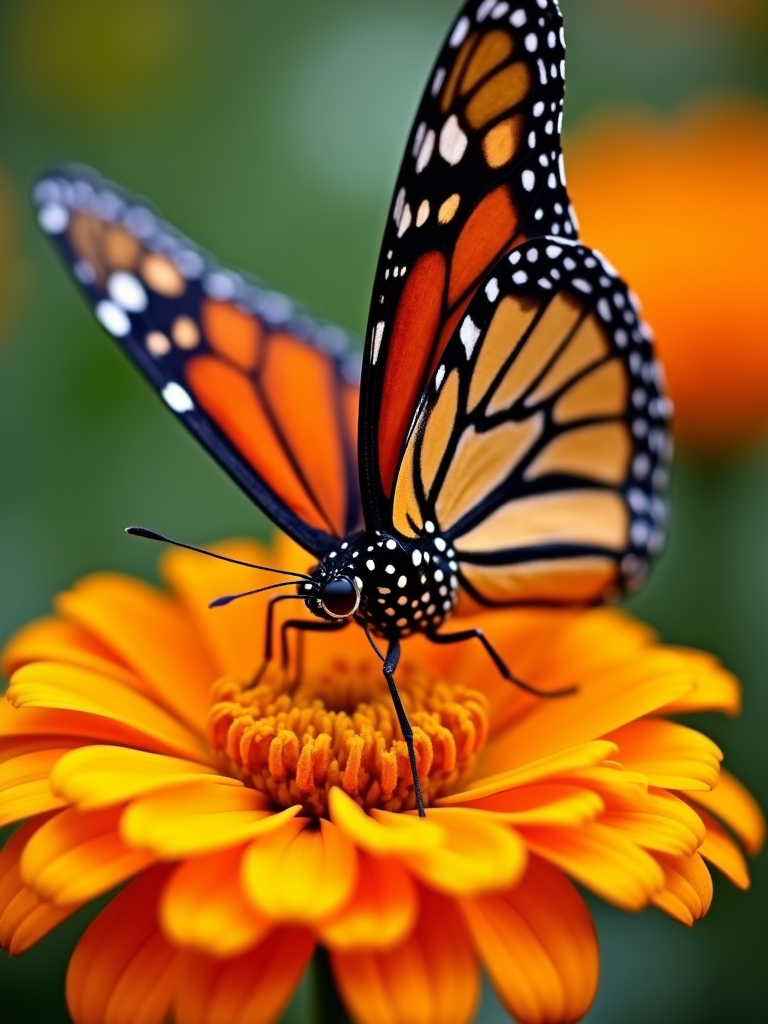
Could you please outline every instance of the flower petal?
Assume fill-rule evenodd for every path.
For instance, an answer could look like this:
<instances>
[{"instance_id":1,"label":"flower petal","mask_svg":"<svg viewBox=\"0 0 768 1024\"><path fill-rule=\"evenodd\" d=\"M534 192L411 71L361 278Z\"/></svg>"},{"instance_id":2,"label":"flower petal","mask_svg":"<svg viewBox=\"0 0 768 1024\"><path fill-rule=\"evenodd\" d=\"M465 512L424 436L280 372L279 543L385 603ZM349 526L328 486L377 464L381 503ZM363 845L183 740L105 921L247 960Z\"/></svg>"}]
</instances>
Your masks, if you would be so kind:
<instances>
[{"instance_id":1,"label":"flower petal","mask_svg":"<svg viewBox=\"0 0 768 1024\"><path fill-rule=\"evenodd\" d=\"M54 617L47 617L32 622L17 632L5 646L0 663L3 674L9 677L24 664L39 661L53 661L91 669L130 686L142 688L142 682L108 647L103 644L89 631L73 623Z\"/></svg>"},{"instance_id":2,"label":"flower petal","mask_svg":"<svg viewBox=\"0 0 768 1024\"><path fill-rule=\"evenodd\" d=\"M37 894L25 885L21 875L20 860L27 842L44 823L39 819L28 823L16 831L0 851L0 946L12 955L18 955L26 951L55 927L78 909L77 904L60 909L40 900Z\"/></svg>"},{"instance_id":3,"label":"flower petal","mask_svg":"<svg viewBox=\"0 0 768 1024\"><path fill-rule=\"evenodd\" d=\"M230 675L240 679L248 679L253 675L263 657L266 602L259 597L231 604L225 608L210 610L207 605L215 598L255 587L253 570L177 549L166 553L161 561L162 574L178 595L199 636L203 639L215 664L218 676ZM274 564L275 552L248 541L232 541L213 545L210 549L227 557L258 564ZM277 582L279 577L270 575L266 582Z\"/></svg>"},{"instance_id":4,"label":"flower petal","mask_svg":"<svg viewBox=\"0 0 768 1024\"><path fill-rule=\"evenodd\" d=\"M682 799L664 790L654 790L644 795L641 806L609 808L600 818L601 824L625 833L639 846L673 856L690 856L699 848L705 837L705 828L699 815Z\"/></svg>"},{"instance_id":5,"label":"flower petal","mask_svg":"<svg viewBox=\"0 0 768 1024\"><path fill-rule=\"evenodd\" d=\"M522 1024L560 1024L580 1020L590 1007L596 993L599 971L597 936L587 906L562 872L533 857L523 881L510 891L461 902L462 908L473 938L499 997L510 1013Z\"/></svg>"},{"instance_id":6,"label":"flower petal","mask_svg":"<svg viewBox=\"0 0 768 1024\"><path fill-rule=\"evenodd\" d=\"M617 752L616 744L602 740L596 740L562 750L537 760L499 774L473 780L469 789L437 800L436 806L448 806L459 805L546 779L563 775L579 769L592 767L600 764Z\"/></svg>"},{"instance_id":7,"label":"flower petal","mask_svg":"<svg viewBox=\"0 0 768 1024\"><path fill-rule=\"evenodd\" d=\"M351 1015L358 1024L466 1024L473 1019L479 994L479 977L475 955L464 923L454 902L424 888L420 893L421 912L416 927L407 940L390 951L331 952L333 970L340 993Z\"/></svg>"},{"instance_id":8,"label":"flower petal","mask_svg":"<svg viewBox=\"0 0 768 1024\"><path fill-rule=\"evenodd\" d=\"M165 866L154 866L118 894L88 927L77 946L70 962L66 985L67 1005L75 1024L162 1024L169 1012L176 980L178 954L159 932L157 921L157 901L169 869Z\"/></svg>"},{"instance_id":9,"label":"flower petal","mask_svg":"<svg viewBox=\"0 0 768 1024\"><path fill-rule=\"evenodd\" d=\"M699 852L687 857L674 857L659 855L658 859L664 871L665 877L665 888L653 897L653 903L662 910L680 922L689 926L706 914L711 903L713 892L712 878Z\"/></svg>"},{"instance_id":10,"label":"flower petal","mask_svg":"<svg viewBox=\"0 0 768 1024\"><path fill-rule=\"evenodd\" d=\"M240 955L261 942L273 926L273 922L256 912L245 899L240 881L240 871L243 848L237 847L191 859L178 867L163 890L160 906L161 925L166 935L177 947L194 949L217 958L228 958Z\"/></svg>"},{"instance_id":11,"label":"flower petal","mask_svg":"<svg viewBox=\"0 0 768 1024\"><path fill-rule=\"evenodd\" d=\"M310 819L302 818L286 822L283 828L252 843L245 852L242 864L242 880L247 896L259 911L276 921L288 923L311 923L335 915L346 906L356 887L358 874L358 857L356 849L345 833L331 822L320 819L318 828L314 828Z\"/></svg>"},{"instance_id":12,"label":"flower petal","mask_svg":"<svg viewBox=\"0 0 768 1024\"><path fill-rule=\"evenodd\" d=\"M189 952L182 954L174 1017L175 1024L271 1024L288 1002L312 955L315 944L311 933L295 928L281 928L271 933L259 946L240 957L220 961Z\"/></svg>"},{"instance_id":13,"label":"flower petal","mask_svg":"<svg viewBox=\"0 0 768 1024\"><path fill-rule=\"evenodd\" d=\"M354 844L376 856L389 856L434 849L445 843L446 833L430 815L428 819L421 819L419 829L413 830L411 817L407 815L395 815L398 821L388 820L385 826L367 814L339 787L332 787L328 794L328 802L331 819L351 840Z\"/></svg>"},{"instance_id":14,"label":"flower petal","mask_svg":"<svg viewBox=\"0 0 768 1024\"><path fill-rule=\"evenodd\" d=\"M170 860L199 855L243 843L255 837L280 828L300 811L300 804L274 814L263 795L247 787L223 786L210 781L191 784L137 798L125 811L120 822L120 834L129 845L151 851L161 858Z\"/></svg>"},{"instance_id":15,"label":"flower petal","mask_svg":"<svg viewBox=\"0 0 768 1024\"><path fill-rule=\"evenodd\" d=\"M94 810L124 802L143 794L192 782L203 778L222 785L240 786L240 781L219 774L215 768L185 759L123 747L100 745L92 745L72 751L61 757L51 774L50 782L52 791L83 810Z\"/></svg>"},{"instance_id":16,"label":"flower petal","mask_svg":"<svg viewBox=\"0 0 768 1024\"><path fill-rule=\"evenodd\" d=\"M14 708L5 700L0 699L0 759L54 746L65 746L75 739L105 743L123 744L167 753L170 747L164 739L150 735L144 729L136 728L123 722L118 718L57 708L52 709L31 707ZM204 761L204 756L198 752L194 759Z\"/></svg>"},{"instance_id":17,"label":"flower petal","mask_svg":"<svg viewBox=\"0 0 768 1024\"><path fill-rule=\"evenodd\" d=\"M661 706L685 693L694 686L693 677L682 656L664 651L649 651L640 653L633 661L615 666L595 677L578 680L579 690L573 695L550 701L539 701L525 718L515 724L511 730L494 738L482 760L482 771L489 774L509 770L575 745L599 738L637 718L654 712Z\"/></svg>"},{"instance_id":18,"label":"flower petal","mask_svg":"<svg viewBox=\"0 0 768 1024\"><path fill-rule=\"evenodd\" d=\"M216 677L216 669L192 624L174 600L145 583L130 577L104 573L88 577L57 598L56 607L64 615L92 633L150 686L157 700L192 729L203 732L207 718L210 688Z\"/></svg>"},{"instance_id":19,"label":"flower petal","mask_svg":"<svg viewBox=\"0 0 768 1024\"><path fill-rule=\"evenodd\" d=\"M389 949L401 943L412 930L417 918L418 910L416 889L411 876L396 858L376 858L360 851L357 887L346 907L336 916L317 925L317 934L324 945L342 951L361 949Z\"/></svg>"},{"instance_id":20,"label":"flower petal","mask_svg":"<svg viewBox=\"0 0 768 1024\"><path fill-rule=\"evenodd\" d=\"M706 827L706 838L699 848L701 856L716 867L736 886L745 890L751 886L747 864L741 850L738 845L724 828L712 817L706 811L700 810L700 814Z\"/></svg>"},{"instance_id":21,"label":"flower petal","mask_svg":"<svg viewBox=\"0 0 768 1024\"><path fill-rule=\"evenodd\" d=\"M717 784L722 752L709 738L695 730L679 724L655 718L646 718L629 723L605 737L618 745L618 758L626 769L644 773L648 778L649 784L670 789L707 791Z\"/></svg>"},{"instance_id":22,"label":"flower petal","mask_svg":"<svg viewBox=\"0 0 768 1024\"><path fill-rule=\"evenodd\" d=\"M701 793L691 793L690 797L728 825L740 839L748 853L755 854L759 852L765 840L766 826L765 818L761 809L752 795L735 777L725 770L721 770L716 787L711 792Z\"/></svg>"},{"instance_id":23,"label":"flower petal","mask_svg":"<svg viewBox=\"0 0 768 1024\"><path fill-rule=\"evenodd\" d=\"M574 829L526 828L522 830L526 842L532 851L556 866L609 902L628 910L641 910L664 885L664 873L655 859L628 839L625 835L596 822Z\"/></svg>"},{"instance_id":24,"label":"flower petal","mask_svg":"<svg viewBox=\"0 0 768 1024\"><path fill-rule=\"evenodd\" d=\"M146 868L155 859L142 851L129 848L121 839L117 830L121 809L109 809L104 811L82 812L75 809L65 810L43 825L28 842L21 859L22 878L41 898L60 906L85 902L105 892Z\"/></svg>"},{"instance_id":25,"label":"flower petal","mask_svg":"<svg viewBox=\"0 0 768 1024\"><path fill-rule=\"evenodd\" d=\"M403 853L402 858L416 875L432 888L448 894L470 896L511 886L524 872L527 858L525 845L517 834L489 814L461 808L434 808L429 811L428 820L437 823L445 832L445 841L441 846L415 853ZM423 827L424 821L413 815L395 814L374 809L371 814L376 821L388 827L417 830Z\"/></svg>"},{"instance_id":26,"label":"flower petal","mask_svg":"<svg viewBox=\"0 0 768 1024\"><path fill-rule=\"evenodd\" d=\"M558 782L548 783L517 788L489 796L466 805L474 810L487 812L497 821L514 827L526 825L558 825L562 827L574 827L595 819L605 808L605 803L598 794L583 786Z\"/></svg>"},{"instance_id":27,"label":"flower petal","mask_svg":"<svg viewBox=\"0 0 768 1024\"><path fill-rule=\"evenodd\" d=\"M165 751L201 761L207 760L203 742L178 721L147 697L117 682L90 670L53 662L38 662L23 666L13 676L7 693L8 699L15 708L47 708L80 712L113 720L161 744ZM67 734L67 718L61 717L60 734Z\"/></svg>"},{"instance_id":28,"label":"flower petal","mask_svg":"<svg viewBox=\"0 0 768 1024\"><path fill-rule=\"evenodd\" d=\"M58 748L26 753L0 763L0 827L45 812L56 809L64 805L65 801L53 794L49 785L49 772L58 759L69 751L72 747Z\"/></svg>"},{"instance_id":29,"label":"flower petal","mask_svg":"<svg viewBox=\"0 0 768 1024\"><path fill-rule=\"evenodd\" d=\"M668 647L664 650L672 651L683 659L692 673L695 685L687 692L673 699L658 712L665 714L675 714L702 711L720 711L729 715L738 715L741 709L742 690L739 682L734 675L724 668L716 658L704 652L685 648Z\"/></svg>"}]
</instances>

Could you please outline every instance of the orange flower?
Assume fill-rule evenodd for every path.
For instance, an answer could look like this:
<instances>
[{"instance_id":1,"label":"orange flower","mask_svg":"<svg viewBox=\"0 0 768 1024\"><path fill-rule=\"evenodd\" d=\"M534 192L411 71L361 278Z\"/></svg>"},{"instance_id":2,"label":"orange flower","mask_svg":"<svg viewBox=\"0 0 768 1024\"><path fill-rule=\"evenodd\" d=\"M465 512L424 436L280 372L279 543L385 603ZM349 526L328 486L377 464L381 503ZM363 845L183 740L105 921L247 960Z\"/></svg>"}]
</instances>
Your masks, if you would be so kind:
<instances>
[{"instance_id":1,"label":"orange flower","mask_svg":"<svg viewBox=\"0 0 768 1024\"><path fill-rule=\"evenodd\" d=\"M568 876L621 908L635 911L653 903L687 925L707 912L712 892L708 861L743 888L749 883L742 850L720 820L753 852L763 840L763 820L749 794L720 768L721 752L705 735L663 717L691 711L739 709L738 683L705 654L659 646L646 628L615 610L516 610L486 614L481 621L500 651L533 685L553 689L578 682L576 695L544 702L514 689L490 672L483 652L468 644L456 655L416 637L407 642L398 680L415 732L428 819L415 817L412 780L381 672L360 629L308 643L299 685L275 664L249 687L262 648L266 596L209 612L207 601L242 586L242 569L177 550L163 561L170 594L116 574L89 577L58 599L58 615L22 629L5 650L9 702L0 715L0 823L30 818L0 853L0 941L13 953L23 952L86 901L129 882L87 929L73 956L67 980L68 1005L76 1024L161 1024L170 1013L178 1024L257 1024L273 1020L289 999L317 944L326 947L341 997L359 1024L465 1024L473 1018L482 961L507 1009L521 1022L576 1022L588 1011L598 983L598 949L590 915ZM270 556L283 568L305 568L305 557L284 540ZM264 561L271 554L243 541L219 549L236 558Z\"/></svg>"},{"instance_id":2,"label":"orange flower","mask_svg":"<svg viewBox=\"0 0 768 1024\"><path fill-rule=\"evenodd\" d=\"M666 122L628 110L607 116L565 142L569 184L585 241L609 254L642 299L646 316L654 328L676 410L675 425L680 439L691 446L717 452L768 431L768 258L765 244L768 215L768 107L736 99L694 106Z\"/></svg>"}]
</instances>

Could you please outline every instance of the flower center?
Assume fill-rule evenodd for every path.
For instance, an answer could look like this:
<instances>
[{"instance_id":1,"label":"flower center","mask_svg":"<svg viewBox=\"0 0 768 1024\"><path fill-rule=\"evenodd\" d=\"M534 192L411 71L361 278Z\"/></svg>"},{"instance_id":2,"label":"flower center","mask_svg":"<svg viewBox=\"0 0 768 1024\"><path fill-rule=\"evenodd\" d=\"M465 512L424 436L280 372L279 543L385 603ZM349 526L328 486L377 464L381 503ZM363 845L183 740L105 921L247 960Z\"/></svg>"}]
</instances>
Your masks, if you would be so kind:
<instances>
[{"instance_id":1,"label":"flower center","mask_svg":"<svg viewBox=\"0 0 768 1024\"><path fill-rule=\"evenodd\" d=\"M327 818L327 794L332 786L340 786L366 810L376 807L393 811L415 809L414 787L406 749L380 667L368 661L353 661L335 657L292 687L284 670L270 664L256 687L226 677L215 685L208 725L209 738L224 770L269 796L278 807L300 804L310 813ZM413 729L419 775L426 804L457 790L472 771L476 755L486 741L488 728L487 700L480 692L438 679L406 661L399 667L396 682Z\"/></svg>"}]
</instances>

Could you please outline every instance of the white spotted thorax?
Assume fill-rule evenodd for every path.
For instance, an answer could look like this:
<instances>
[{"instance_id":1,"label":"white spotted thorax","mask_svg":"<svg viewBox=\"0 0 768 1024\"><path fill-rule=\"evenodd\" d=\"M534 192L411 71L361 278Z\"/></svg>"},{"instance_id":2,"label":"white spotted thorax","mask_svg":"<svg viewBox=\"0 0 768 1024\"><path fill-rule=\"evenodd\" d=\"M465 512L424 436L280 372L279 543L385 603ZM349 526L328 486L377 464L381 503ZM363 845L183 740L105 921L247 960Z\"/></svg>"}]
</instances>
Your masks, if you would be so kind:
<instances>
[{"instance_id":1,"label":"white spotted thorax","mask_svg":"<svg viewBox=\"0 0 768 1024\"><path fill-rule=\"evenodd\" d=\"M299 585L298 594L306 594L306 604L311 613L323 619L355 618L375 635L388 639L398 639L416 632L430 633L437 630L453 609L458 595L457 564L454 551L442 537L429 531L429 522L426 535L415 541L397 539L382 533L356 533L327 554L310 573L313 582ZM328 583L345 577L352 581L359 596L359 604L349 616L330 616L323 607L322 590Z\"/></svg>"}]
</instances>

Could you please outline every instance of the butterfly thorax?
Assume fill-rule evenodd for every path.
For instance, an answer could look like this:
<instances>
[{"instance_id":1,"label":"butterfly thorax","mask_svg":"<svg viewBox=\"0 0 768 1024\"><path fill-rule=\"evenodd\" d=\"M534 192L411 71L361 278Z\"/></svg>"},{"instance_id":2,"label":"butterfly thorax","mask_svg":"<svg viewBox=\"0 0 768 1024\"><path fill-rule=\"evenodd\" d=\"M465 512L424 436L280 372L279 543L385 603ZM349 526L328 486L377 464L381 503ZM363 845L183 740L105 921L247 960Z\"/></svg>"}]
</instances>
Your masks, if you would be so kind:
<instances>
[{"instance_id":1,"label":"butterfly thorax","mask_svg":"<svg viewBox=\"0 0 768 1024\"><path fill-rule=\"evenodd\" d=\"M458 593L457 565L454 551L443 538L434 534L412 541L377 533L356 533L327 554L311 572L312 583L302 584L299 593L313 591L306 598L307 607L315 615L326 620L343 620L353 617L377 636L393 639L403 637L415 632L431 632L438 628L453 609Z\"/></svg>"}]
</instances>

